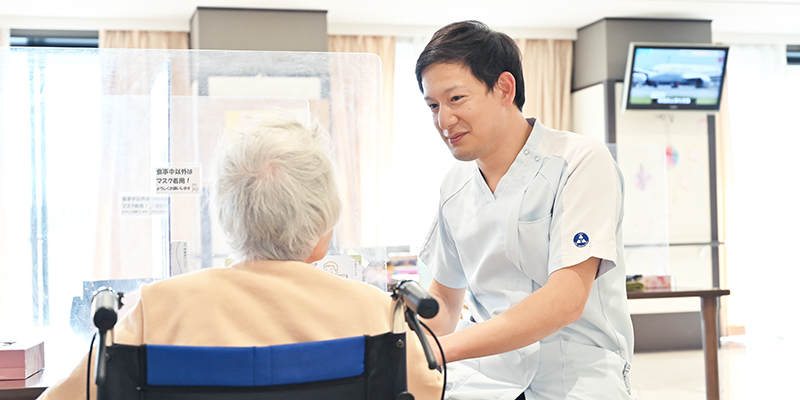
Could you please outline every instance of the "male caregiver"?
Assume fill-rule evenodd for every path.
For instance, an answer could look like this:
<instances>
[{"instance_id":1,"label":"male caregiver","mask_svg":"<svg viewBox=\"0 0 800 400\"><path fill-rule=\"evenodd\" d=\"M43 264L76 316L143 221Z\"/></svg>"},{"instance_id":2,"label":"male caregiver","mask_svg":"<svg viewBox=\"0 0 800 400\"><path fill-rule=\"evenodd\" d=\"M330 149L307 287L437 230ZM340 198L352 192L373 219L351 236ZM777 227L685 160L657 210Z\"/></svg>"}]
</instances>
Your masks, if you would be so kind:
<instances>
[{"instance_id":1,"label":"male caregiver","mask_svg":"<svg viewBox=\"0 0 800 400\"><path fill-rule=\"evenodd\" d=\"M633 348L633 330L627 303L621 230L623 213L623 178L615 161L603 142L569 132L550 129L534 118L526 118L521 111L525 100L521 56L515 41L475 20L446 25L434 34L415 64L417 80L438 132L458 162L442 181L437 217L420 252L420 259L431 269L433 278L428 291L440 301L440 312L429 324L441 341L447 364L447 397L451 399L631 399L628 378ZM461 319L465 302L472 317Z\"/></svg>"}]
</instances>

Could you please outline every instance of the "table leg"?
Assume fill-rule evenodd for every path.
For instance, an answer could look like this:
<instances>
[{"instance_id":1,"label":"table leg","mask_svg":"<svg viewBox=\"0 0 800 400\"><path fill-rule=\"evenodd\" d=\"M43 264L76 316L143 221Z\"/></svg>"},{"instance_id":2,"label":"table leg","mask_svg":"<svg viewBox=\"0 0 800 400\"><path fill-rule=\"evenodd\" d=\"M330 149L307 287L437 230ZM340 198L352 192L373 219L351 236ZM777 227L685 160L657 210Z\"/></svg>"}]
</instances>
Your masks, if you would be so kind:
<instances>
[{"instance_id":1,"label":"table leg","mask_svg":"<svg viewBox=\"0 0 800 400\"><path fill-rule=\"evenodd\" d=\"M718 352L719 343L717 314L718 312L718 297L714 296L702 297L702 307L703 329L704 333L703 344L705 359L706 383L707 400L720 400L719 379Z\"/></svg>"}]
</instances>

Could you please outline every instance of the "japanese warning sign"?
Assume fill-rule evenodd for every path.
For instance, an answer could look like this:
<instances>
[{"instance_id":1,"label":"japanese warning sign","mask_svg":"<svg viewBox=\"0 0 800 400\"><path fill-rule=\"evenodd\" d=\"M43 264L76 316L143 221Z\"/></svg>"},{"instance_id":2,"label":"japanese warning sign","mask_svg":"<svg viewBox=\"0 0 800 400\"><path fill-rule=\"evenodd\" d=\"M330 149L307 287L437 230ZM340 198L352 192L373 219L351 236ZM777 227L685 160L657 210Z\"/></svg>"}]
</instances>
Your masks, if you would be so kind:
<instances>
[{"instance_id":1,"label":"japanese warning sign","mask_svg":"<svg viewBox=\"0 0 800 400\"><path fill-rule=\"evenodd\" d=\"M159 194L200 194L201 190L201 167L198 165L190 166L166 166L156 168L154 176L155 182L155 192Z\"/></svg>"}]
</instances>

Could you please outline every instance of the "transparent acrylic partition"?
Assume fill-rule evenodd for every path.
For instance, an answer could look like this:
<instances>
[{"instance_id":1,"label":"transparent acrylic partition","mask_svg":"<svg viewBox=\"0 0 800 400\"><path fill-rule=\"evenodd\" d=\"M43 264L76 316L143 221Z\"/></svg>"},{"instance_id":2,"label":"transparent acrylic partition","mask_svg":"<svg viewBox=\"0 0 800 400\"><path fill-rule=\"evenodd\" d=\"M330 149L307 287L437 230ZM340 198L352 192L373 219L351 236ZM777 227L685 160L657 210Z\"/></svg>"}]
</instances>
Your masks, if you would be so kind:
<instances>
[{"instance_id":1,"label":"transparent acrylic partition","mask_svg":"<svg viewBox=\"0 0 800 400\"><path fill-rule=\"evenodd\" d=\"M228 131L257 116L272 113L293 115L303 122L320 124L328 133L344 210L335 230L329 256L348 256L360 269L361 279L385 290L387 251L374 243L378 194L377 160L381 159L381 78L379 57L369 54L266 52L0 48L0 341L40 326L83 334L92 330L89 312L92 291L107 284L120 291L131 292L141 284L202 268L221 267L230 262L228 245L217 224L210 195L214 159Z\"/></svg>"},{"instance_id":2,"label":"transparent acrylic partition","mask_svg":"<svg viewBox=\"0 0 800 400\"><path fill-rule=\"evenodd\" d=\"M626 270L628 275L669 276L669 243L666 162L665 146L656 144L611 144L607 145L615 158L623 174L625 185L623 232L625 251Z\"/></svg>"}]
</instances>

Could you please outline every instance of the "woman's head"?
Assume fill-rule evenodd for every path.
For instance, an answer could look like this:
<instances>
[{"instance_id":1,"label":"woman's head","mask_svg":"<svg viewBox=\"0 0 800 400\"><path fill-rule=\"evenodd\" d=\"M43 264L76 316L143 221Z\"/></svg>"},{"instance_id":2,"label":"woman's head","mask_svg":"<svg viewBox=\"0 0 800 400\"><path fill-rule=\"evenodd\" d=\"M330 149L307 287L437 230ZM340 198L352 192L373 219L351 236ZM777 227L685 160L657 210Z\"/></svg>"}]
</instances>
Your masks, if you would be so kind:
<instances>
[{"instance_id":1,"label":"woman's head","mask_svg":"<svg viewBox=\"0 0 800 400\"><path fill-rule=\"evenodd\" d=\"M263 259L305 261L317 245L333 228L339 218L341 206L335 182L333 168L319 128L309 128L292 119L272 118L261 120L233 133L218 163L215 190L216 205L220 222L236 257L247 260Z\"/></svg>"}]
</instances>

